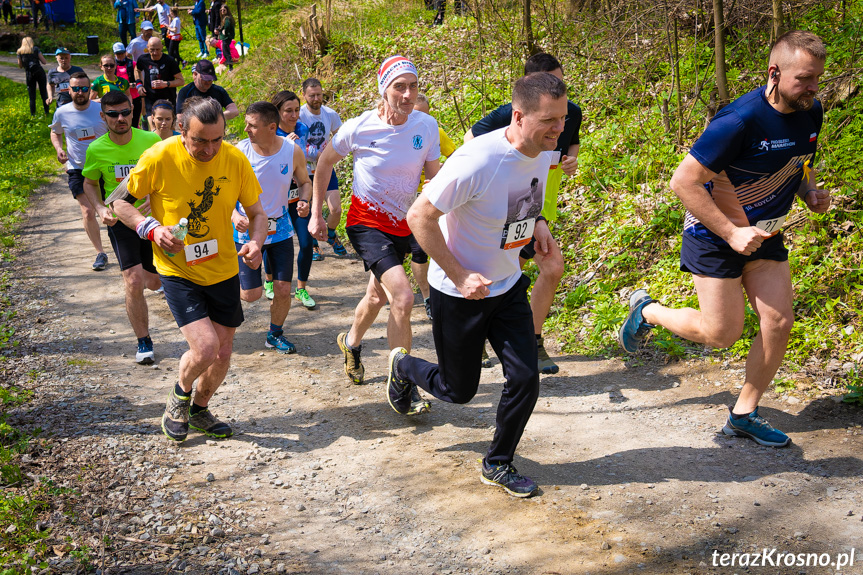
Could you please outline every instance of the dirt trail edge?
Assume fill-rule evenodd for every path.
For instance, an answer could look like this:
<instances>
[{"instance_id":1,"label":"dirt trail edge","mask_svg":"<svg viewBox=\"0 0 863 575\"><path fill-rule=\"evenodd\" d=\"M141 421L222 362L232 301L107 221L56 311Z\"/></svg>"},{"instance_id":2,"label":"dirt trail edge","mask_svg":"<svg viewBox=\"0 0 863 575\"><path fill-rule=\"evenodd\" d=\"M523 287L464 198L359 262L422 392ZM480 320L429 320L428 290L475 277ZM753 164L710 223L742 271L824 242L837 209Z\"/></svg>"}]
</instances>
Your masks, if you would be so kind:
<instances>
[{"instance_id":1,"label":"dirt trail edge","mask_svg":"<svg viewBox=\"0 0 863 575\"><path fill-rule=\"evenodd\" d=\"M33 403L13 411L12 424L43 428L44 446L21 461L30 478L51 477L55 488L74 488L73 504L45 515L54 551L49 573L75 573L81 554L71 557L68 535L103 573L400 573L423 574L478 573L735 573L739 568L718 566L714 552L830 553L833 561L863 540L863 504L860 411L826 397L804 401L770 394L761 411L794 439L791 448L777 450L717 434L742 378L742 366L694 361L665 365L563 356L559 375L542 377L541 396L517 452L516 467L540 483L541 495L522 501L479 482L479 462L491 438L503 377L499 363L485 371L477 398L463 406L434 401L431 413L411 420L394 413L385 400L386 309L368 334L363 351L368 385L349 385L334 338L348 326L368 278L357 258L338 258L324 245L326 259L312 267L309 290L319 305L313 312L294 304L286 323L286 336L297 345L298 354L287 356L263 349L269 302L245 305L246 321L237 333L232 368L211 406L216 415L230 420L238 434L217 442L193 433L183 445L172 444L160 432L159 419L185 345L161 295L147 292L157 364L149 368L134 364L135 340L126 318L122 281L112 252L106 272L90 271L94 254L81 228L79 211L62 178L34 195L30 217L21 225L22 250L17 260L3 265L10 278L10 299L18 314L20 346L6 357L5 378L38 391ZM434 358L429 323L419 302L414 311L414 354ZM751 573L835 573L835 566L804 567L781 564ZM844 573L863 573L863 552Z\"/></svg>"}]
</instances>

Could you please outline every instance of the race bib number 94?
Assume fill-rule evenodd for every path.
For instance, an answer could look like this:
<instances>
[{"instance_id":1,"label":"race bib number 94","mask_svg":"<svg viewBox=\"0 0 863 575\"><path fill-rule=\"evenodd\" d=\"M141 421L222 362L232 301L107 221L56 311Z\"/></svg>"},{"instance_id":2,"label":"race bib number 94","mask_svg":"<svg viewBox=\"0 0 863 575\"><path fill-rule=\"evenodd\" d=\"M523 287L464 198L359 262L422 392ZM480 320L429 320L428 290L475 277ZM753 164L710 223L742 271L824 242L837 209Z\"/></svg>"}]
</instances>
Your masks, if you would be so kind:
<instances>
[{"instance_id":1,"label":"race bib number 94","mask_svg":"<svg viewBox=\"0 0 863 575\"><path fill-rule=\"evenodd\" d=\"M186 266L194 266L214 258L218 256L218 244L216 239L206 241L188 245L184 247L186 262Z\"/></svg>"},{"instance_id":2,"label":"race bib number 94","mask_svg":"<svg viewBox=\"0 0 863 575\"><path fill-rule=\"evenodd\" d=\"M528 244L533 236L535 225L535 218L526 219L514 222L504 227L502 235L501 245L501 249L508 250L522 247Z\"/></svg>"}]
</instances>

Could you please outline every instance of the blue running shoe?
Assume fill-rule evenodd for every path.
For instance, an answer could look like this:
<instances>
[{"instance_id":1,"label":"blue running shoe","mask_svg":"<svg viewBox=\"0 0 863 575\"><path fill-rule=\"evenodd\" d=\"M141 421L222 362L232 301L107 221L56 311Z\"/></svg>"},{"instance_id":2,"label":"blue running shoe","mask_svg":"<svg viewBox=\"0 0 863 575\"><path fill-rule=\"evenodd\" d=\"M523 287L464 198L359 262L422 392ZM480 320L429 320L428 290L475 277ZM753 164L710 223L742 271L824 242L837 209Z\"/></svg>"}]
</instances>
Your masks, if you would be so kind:
<instances>
[{"instance_id":1,"label":"blue running shoe","mask_svg":"<svg viewBox=\"0 0 863 575\"><path fill-rule=\"evenodd\" d=\"M313 247L312 260L315 261L323 261L324 257L320 250L319 246L315 245Z\"/></svg>"},{"instance_id":2,"label":"blue running shoe","mask_svg":"<svg viewBox=\"0 0 863 575\"><path fill-rule=\"evenodd\" d=\"M736 418L729 407L729 416L725 425L722 430L724 434L731 436L740 436L749 438L761 445L775 447L786 447L792 440L784 433L774 428L762 417L758 415L758 407L751 413L742 417Z\"/></svg>"},{"instance_id":3,"label":"blue running shoe","mask_svg":"<svg viewBox=\"0 0 863 575\"><path fill-rule=\"evenodd\" d=\"M508 463L498 465L488 464L483 458L482 467L481 480L484 484L502 487L508 493L513 496L523 498L529 497L535 494L538 490L538 485L531 479L518 473L514 466Z\"/></svg>"},{"instance_id":4,"label":"blue running shoe","mask_svg":"<svg viewBox=\"0 0 863 575\"><path fill-rule=\"evenodd\" d=\"M93 271L102 271L106 268L108 261L108 256L104 253L98 253L92 266Z\"/></svg>"},{"instance_id":5,"label":"blue running shoe","mask_svg":"<svg viewBox=\"0 0 863 575\"><path fill-rule=\"evenodd\" d=\"M144 337L138 344L138 348L136 354L136 363L143 365L150 365L154 363L154 353L152 340L148 337Z\"/></svg>"},{"instance_id":6,"label":"blue running shoe","mask_svg":"<svg viewBox=\"0 0 863 575\"><path fill-rule=\"evenodd\" d=\"M327 238L327 242L332 248L335 254L341 256L347 256L347 251L346 249L336 234L332 236Z\"/></svg>"},{"instance_id":7,"label":"blue running shoe","mask_svg":"<svg viewBox=\"0 0 863 575\"><path fill-rule=\"evenodd\" d=\"M283 333L279 333L278 335L274 335L271 331L267 333L265 346L268 348L275 348L279 353L286 354L291 354L296 352L295 345L286 339Z\"/></svg>"},{"instance_id":8,"label":"blue running shoe","mask_svg":"<svg viewBox=\"0 0 863 575\"><path fill-rule=\"evenodd\" d=\"M630 310L629 314L623 323L619 331L619 342L622 348L629 353L635 353L646 335L655 326L646 322L642 315L643 308L654 301L647 293L645 289L638 289L630 297Z\"/></svg>"}]
</instances>

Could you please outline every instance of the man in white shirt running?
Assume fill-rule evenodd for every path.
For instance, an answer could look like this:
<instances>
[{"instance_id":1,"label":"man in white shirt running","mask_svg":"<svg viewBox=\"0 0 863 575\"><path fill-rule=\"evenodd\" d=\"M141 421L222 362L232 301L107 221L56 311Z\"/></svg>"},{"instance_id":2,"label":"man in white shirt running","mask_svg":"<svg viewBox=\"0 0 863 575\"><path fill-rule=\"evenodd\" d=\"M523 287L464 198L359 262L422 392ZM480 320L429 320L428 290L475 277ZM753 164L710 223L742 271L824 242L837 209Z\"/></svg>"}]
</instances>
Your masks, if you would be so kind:
<instances>
[{"instance_id":1,"label":"man in white shirt running","mask_svg":"<svg viewBox=\"0 0 863 575\"><path fill-rule=\"evenodd\" d=\"M108 258L103 248L99 222L97 221L95 208L85 194L82 171L85 163L87 147L99 137L107 132L107 127L101 117L101 111L98 105L92 105L90 98L90 78L83 72L74 72L69 79L69 86L72 96L72 102L57 108L51 126L51 141L56 153L57 160L66 165L69 187L75 200L79 203L85 231L97 253L92 269L96 271L104 270L107 265ZM62 149L65 136L66 150Z\"/></svg>"},{"instance_id":2,"label":"man in white shirt running","mask_svg":"<svg viewBox=\"0 0 863 575\"><path fill-rule=\"evenodd\" d=\"M248 106L245 116L245 130L249 137L239 142L237 147L249 160L263 191L259 199L268 219L268 235L262 250L268 256L273 282L274 296L270 309L270 324L264 345L285 354L296 353L295 345L284 336L283 325L290 310L294 255L293 246L294 231L288 209L296 197L298 204L297 211L303 216L308 215L311 184L305 166L305 158L302 150L289 139L278 136L279 111L271 102L259 101ZM263 293L263 283L260 266L253 269L238 257L241 300L248 302L258 301ZM235 243L238 251L251 239L248 233L249 220L239 203L232 213ZM291 179L296 179L298 187L291 189Z\"/></svg>"},{"instance_id":3,"label":"man in white shirt running","mask_svg":"<svg viewBox=\"0 0 863 575\"><path fill-rule=\"evenodd\" d=\"M342 125L341 117L330 107L323 105L323 92L321 82L315 78L306 78L301 87L305 103L300 110L300 121L310 129L306 138L304 151L307 161L308 172L314 182L318 158ZM327 182L326 201L329 212L327 219L327 240L336 255L343 256L348 253L335 232L340 222L342 213L338 179L334 170L328 173L320 171L320 177ZM313 261L321 261L323 258L318 245L317 239L313 239Z\"/></svg>"},{"instance_id":4,"label":"man in white shirt running","mask_svg":"<svg viewBox=\"0 0 863 575\"><path fill-rule=\"evenodd\" d=\"M400 414L410 413L413 391L417 385L443 401L467 404L477 392L481 369L481 350L486 337L501 360L506 380L497 411L496 433L482 463L481 482L499 486L515 497L528 497L537 492L537 484L512 466L515 451L539 395L539 375L531 309L526 294L531 281L520 271L519 250L533 238L538 255L549 255L555 243L541 214L552 155L567 114L566 88L561 79L544 71L519 78L514 87L511 125L473 139L454 153L408 212L408 222L423 249L432 257L429 276L433 334L439 363L435 364L409 355L406 349L391 350L387 391L389 404Z\"/></svg>"},{"instance_id":5,"label":"man in white shirt running","mask_svg":"<svg viewBox=\"0 0 863 575\"><path fill-rule=\"evenodd\" d=\"M323 174L330 173L336 163L352 152L354 159L353 195L346 222L346 230L352 244L371 273L366 294L357 306L353 324L348 332L339 334L337 342L345 358L345 372L354 384L364 383L364 369L360 357L363 336L388 300L390 304L387 332L389 348L410 348L412 338L410 316L414 301L413 289L402 265L405 255L411 251L411 231L404 219L414 199L423 169L426 178L433 178L439 169L439 133L436 121L428 115L413 112L418 92L418 76L414 63L402 56L392 56L384 61L377 75L379 92L382 97L378 107L346 122L318 159L318 171ZM322 205L327 192L326 178L313 181L313 205L309 229L312 236L322 240L327 232L327 225L322 216ZM429 406L415 390L410 414L426 412Z\"/></svg>"}]
</instances>

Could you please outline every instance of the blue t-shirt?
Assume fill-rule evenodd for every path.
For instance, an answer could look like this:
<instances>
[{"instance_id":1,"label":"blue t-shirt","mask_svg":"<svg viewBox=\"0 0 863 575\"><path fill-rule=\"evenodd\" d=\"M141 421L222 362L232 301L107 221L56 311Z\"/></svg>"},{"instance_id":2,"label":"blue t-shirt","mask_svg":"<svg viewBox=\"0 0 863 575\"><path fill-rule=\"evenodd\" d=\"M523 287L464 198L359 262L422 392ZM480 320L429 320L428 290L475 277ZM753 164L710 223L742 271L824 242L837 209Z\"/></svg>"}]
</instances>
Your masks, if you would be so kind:
<instances>
[{"instance_id":1,"label":"blue t-shirt","mask_svg":"<svg viewBox=\"0 0 863 575\"><path fill-rule=\"evenodd\" d=\"M301 147L301 149L305 150L307 137L309 133L309 128L304 123L297 121L295 128L292 133L297 134L298 139L295 143ZM277 127L277 135L283 137L288 136L288 133L284 131L281 127Z\"/></svg>"},{"instance_id":2,"label":"blue t-shirt","mask_svg":"<svg viewBox=\"0 0 863 575\"><path fill-rule=\"evenodd\" d=\"M693 146L689 153L701 164L718 175L704 185L721 211L737 226L756 226L771 232L778 232L804 177L808 177L814 162L818 136L823 122L823 109L819 101L815 100L811 110L782 113L773 108L766 99L764 87L760 87L729 104L716 115ZM726 242L699 222L691 213L687 212L684 227L685 232L722 246L727 246Z\"/></svg>"},{"instance_id":3,"label":"blue t-shirt","mask_svg":"<svg viewBox=\"0 0 863 575\"><path fill-rule=\"evenodd\" d=\"M571 145L580 144L579 132L582 121L582 112L579 106L568 100L568 109L563 131L558 138L556 150L560 152L561 156L566 155ZM471 132L475 137L510 125L512 116L512 104L508 103L500 106L475 123L471 128Z\"/></svg>"}]
</instances>

